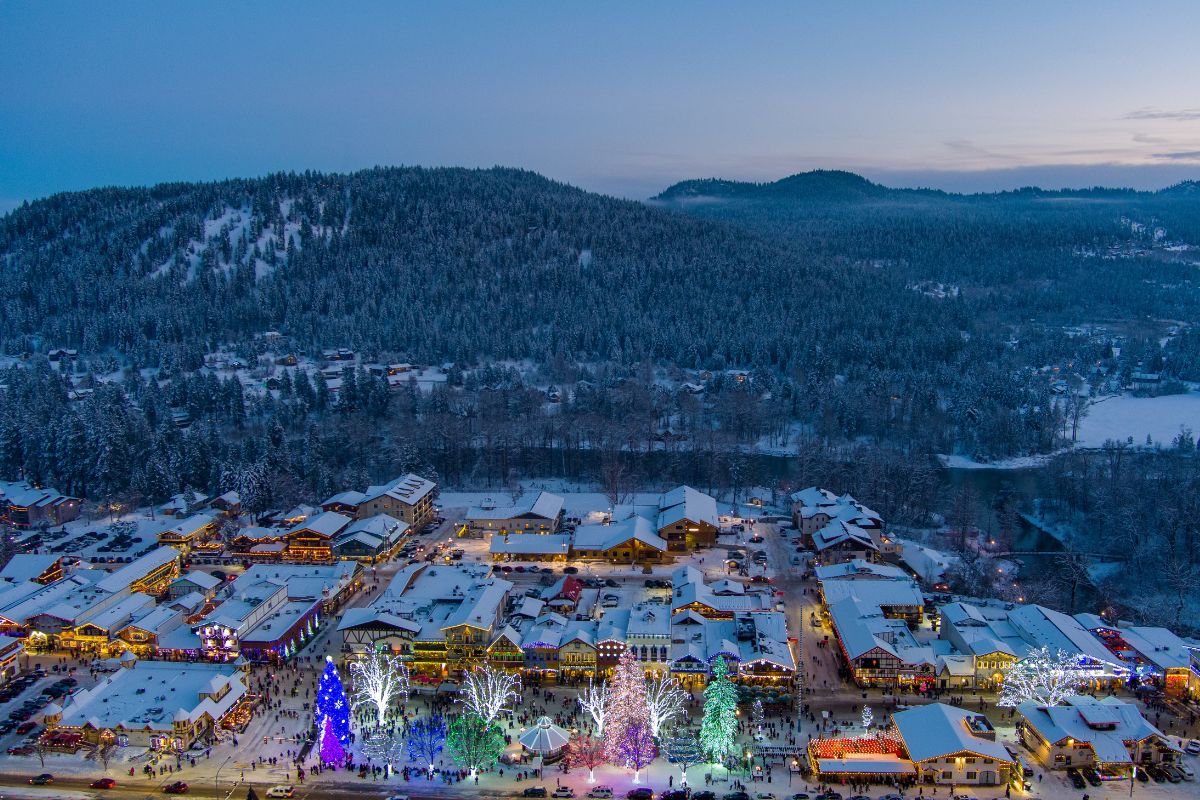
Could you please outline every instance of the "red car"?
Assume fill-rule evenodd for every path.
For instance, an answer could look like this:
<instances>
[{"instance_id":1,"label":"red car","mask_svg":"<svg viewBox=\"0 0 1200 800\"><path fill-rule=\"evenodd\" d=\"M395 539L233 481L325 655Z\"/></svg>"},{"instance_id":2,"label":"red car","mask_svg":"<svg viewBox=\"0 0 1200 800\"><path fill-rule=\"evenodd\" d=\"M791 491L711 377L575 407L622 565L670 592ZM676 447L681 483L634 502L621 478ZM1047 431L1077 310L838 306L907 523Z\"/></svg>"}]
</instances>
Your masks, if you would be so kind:
<instances>
[{"instance_id":1,"label":"red car","mask_svg":"<svg viewBox=\"0 0 1200 800\"><path fill-rule=\"evenodd\" d=\"M8 748L7 753L11 755L26 756L33 754L33 747L26 745L21 745Z\"/></svg>"},{"instance_id":2,"label":"red car","mask_svg":"<svg viewBox=\"0 0 1200 800\"><path fill-rule=\"evenodd\" d=\"M97 789L113 789L116 785L115 779L108 777L104 777L90 783L90 788Z\"/></svg>"},{"instance_id":3,"label":"red car","mask_svg":"<svg viewBox=\"0 0 1200 800\"><path fill-rule=\"evenodd\" d=\"M38 725L32 721L27 721L22 723L15 729L17 734L23 735L32 732Z\"/></svg>"},{"instance_id":4,"label":"red car","mask_svg":"<svg viewBox=\"0 0 1200 800\"><path fill-rule=\"evenodd\" d=\"M186 794L189 788L187 783L183 781L176 781L167 785L163 789L164 793L173 794Z\"/></svg>"}]
</instances>

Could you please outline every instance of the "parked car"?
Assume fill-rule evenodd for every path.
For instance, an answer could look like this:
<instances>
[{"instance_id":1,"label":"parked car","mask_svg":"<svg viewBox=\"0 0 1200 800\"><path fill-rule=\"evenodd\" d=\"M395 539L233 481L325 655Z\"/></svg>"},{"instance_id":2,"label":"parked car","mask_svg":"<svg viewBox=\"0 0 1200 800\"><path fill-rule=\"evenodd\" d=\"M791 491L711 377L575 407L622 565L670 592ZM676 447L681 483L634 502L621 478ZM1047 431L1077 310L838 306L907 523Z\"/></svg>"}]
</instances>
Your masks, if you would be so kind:
<instances>
[{"instance_id":1,"label":"parked car","mask_svg":"<svg viewBox=\"0 0 1200 800\"><path fill-rule=\"evenodd\" d=\"M26 721L16 727L16 733L22 735L28 734L38 728L36 723L32 721Z\"/></svg>"},{"instance_id":2,"label":"parked car","mask_svg":"<svg viewBox=\"0 0 1200 800\"><path fill-rule=\"evenodd\" d=\"M1098 774L1095 769L1088 767L1083 767L1080 771L1087 783L1094 787L1098 787L1102 785L1102 782Z\"/></svg>"},{"instance_id":3,"label":"parked car","mask_svg":"<svg viewBox=\"0 0 1200 800\"><path fill-rule=\"evenodd\" d=\"M714 792L706 790L702 790L693 794L690 800L716 800L716 796Z\"/></svg>"},{"instance_id":4,"label":"parked car","mask_svg":"<svg viewBox=\"0 0 1200 800\"><path fill-rule=\"evenodd\" d=\"M1086 781L1077 769L1073 768L1069 768L1067 771L1067 776L1074 788L1082 790L1087 786Z\"/></svg>"},{"instance_id":5,"label":"parked car","mask_svg":"<svg viewBox=\"0 0 1200 800\"><path fill-rule=\"evenodd\" d=\"M183 781L176 781L167 785L163 789L164 793L173 794L186 794L189 788L187 783Z\"/></svg>"},{"instance_id":6,"label":"parked car","mask_svg":"<svg viewBox=\"0 0 1200 800\"><path fill-rule=\"evenodd\" d=\"M1178 764L1176 767L1186 781L1196 781L1196 774L1194 769L1188 765L1184 764Z\"/></svg>"},{"instance_id":7,"label":"parked car","mask_svg":"<svg viewBox=\"0 0 1200 800\"><path fill-rule=\"evenodd\" d=\"M741 791L736 791L734 792L727 793L722 796L722 800L750 800L748 793Z\"/></svg>"},{"instance_id":8,"label":"parked car","mask_svg":"<svg viewBox=\"0 0 1200 800\"><path fill-rule=\"evenodd\" d=\"M1144 768L1144 771L1157 783L1169 782L1169 778L1166 772L1161 769L1161 767L1155 765L1151 765Z\"/></svg>"},{"instance_id":9,"label":"parked car","mask_svg":"<svg viewBox=\"0 0 1200 800\"><path fill-rule=\"evenodd\" d=\"M545 798L547 795L547 791L545 787L537 786L525 788L522 793L522 797L528 797Z\"/></svg>"},{"instance_id":10,"label":"parked car","mask_svg":"<svg viewBox=\"0 0 1200 800\"><path fill-rule=\"evenodd\" d=\"M11 755L24 756L28 756L33 754L33 747L26 745L19 745L7 749L7 753Z\"/></svg>"},{"instance_id":11,"label":"parked car","mask_svg":"<svg viewBox=\"0 0 1200 800\"><path fill-rule=\"evenodd\" d=\"M567 799L575 797L575 793L570 787L560 786L554 790L551 796L554 798L563 798Z\"/></svg>"},{"instance_id":12,"label":"parked car","mask_svg":"<svg viewBox=\"0 0 1200 800\"><path fill-rule=\"evenodd\" d=\"M593 800L607 800L613 797L613 790L610 786L604 785L594 787L588 791L587 796L589 798L593 798Z\"/></svg>"},{"instance_id":13,"label":"parked car","mask_svg":"<svg viewBox=\"0 0 1200 800\"><path fill-rule=\"evenodd\" d=\"M653 800L654 794L651 789L644 787L640 787L630 790L626 795L627 800Z\"/></svg>"},{"instance_id":14,"label":"parked car","mask_svg":"<svg viewBox=\"0 0 1200 800\"><path fill-rule=\"evenodd\" d=\"M1183 774L1176 766L1163 764L1162 769L1167 774L1169 782L1174 783L1180 783L1185 779Z\"/></svg>"},{"instance_id":15,"label":"parked car","mask_svg":"<svg viewBox=\"0 0 1200 800\"><path fill-rule=\"evenodd\" d=\"M29 779L28 782L34 785L48 785L54 781L54 776L49 773L42 773Z\"/></svg>"},{"instance_id":16,"label":"parked car","mask_svg":"<svg viewBox=\"0 0 1200 800\"><path fill-rule=\"evenodd\" d=\"M292 798L295 793L295 788L290 785L276 785L267 790L266 795L269 798Z\"/></svg>"},{"instance_id":17,"label":"parked car","mask_svg":"<svg viewBox=\"0 0 1200 800\"><path fill-rule=\"evenodd\" d=\"M105 790L112 789L117 785L115 779L108 777L104 777L94 781L89 784L89 787L95 789L103 789Z\"/></svg>"},{"instance_id":18,"label":"parked car","mask_svg":"<svg viewBox=\"0 0 1200 800\"><path fill-rule=\"evenodd\" d=\"M659 800L689 800L690 796L689 790L685 788L680 789L670 790L661 794Z\"/></svg>"},{"instance_id":19,"label":"parked car","mask_svg":"<svg viewBox=\"0 0 1200 800\"><path fill-rule=\"evenodd\" d=\"M1195 755L1200 755L1200 739L1190 739L1183 748L1188 754Z\"/></svg>"}]
</instances>

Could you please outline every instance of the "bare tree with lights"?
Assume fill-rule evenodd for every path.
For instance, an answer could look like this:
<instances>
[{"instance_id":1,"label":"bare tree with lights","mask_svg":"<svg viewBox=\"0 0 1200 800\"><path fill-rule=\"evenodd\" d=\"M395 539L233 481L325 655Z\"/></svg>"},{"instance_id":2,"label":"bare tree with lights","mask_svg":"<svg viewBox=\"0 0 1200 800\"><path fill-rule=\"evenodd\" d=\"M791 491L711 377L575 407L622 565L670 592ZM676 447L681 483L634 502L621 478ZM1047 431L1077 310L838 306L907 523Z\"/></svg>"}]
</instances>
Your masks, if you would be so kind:
<instances>
[{"instance_id":1,"label":"bare tree with lights","mask_svg":"<svg viewBox=\"0 0 1200 800\"><path fill-rule=\"evenodd\" d=\"M594 723L595 736L599 737L603 736L604 730L606 709L608 701L608 684L603 680L598 686L589 678L588 686L580 692L578 700L579 704L591 717Z\"/></svg>"},{"instance_id":2,"label":"bare tree with lights","mask_svg":"<svg viewBox=\"0 0 1200 800\"><path fill-rule=\"evenodd\" d=\"M1041 706L1051 707L1059 705L1076 693L1076 681L1075 677L1076 657L1062 650L1050 651L1046 646L1031 651L1022 659L1010 667L1005 676L997 705L1003 707L1015 707L1030 700Z\"/></svg>"},{"instance_id":3,"label":"bare tree with lights","mask_svg":"<svg viewBox=\"0 0 1200 800\"><path fill-rule=\"evenodd\" d=\"M519 701L521 685L519 675L504 672L488 665L484 665L464 675L457 700L470 711L480 717L485 724L490 724L504 711L510 702Z\"/></svg>"},{"instance_id":4,"label":"bare tree with lights","mask_svg":"<svg viewBox=\"0 0 1200 800\"><path fill-rule=\"evenodd\" d=\"M674 719L683 714L688 697L676 679L670 677L665 673L660 673L648 681L646 687L647 718L652 736L658 739L662 730Z\"/></svg>"},{"instance_id":5,"label":"bare tree with lights","mask_svg":"<svg viewBox=\"0 0 1200 800\"><path fill-rule=\"evenodd\" d=\"M400 658L389 653L376 653L350 664L349 670L353 680L353 702L356 707L374 707L377 725L384 725L387 710L398 699L402 702L408 698L410 687L409 673L406 665Z\"/></svg>"}]
</instances>

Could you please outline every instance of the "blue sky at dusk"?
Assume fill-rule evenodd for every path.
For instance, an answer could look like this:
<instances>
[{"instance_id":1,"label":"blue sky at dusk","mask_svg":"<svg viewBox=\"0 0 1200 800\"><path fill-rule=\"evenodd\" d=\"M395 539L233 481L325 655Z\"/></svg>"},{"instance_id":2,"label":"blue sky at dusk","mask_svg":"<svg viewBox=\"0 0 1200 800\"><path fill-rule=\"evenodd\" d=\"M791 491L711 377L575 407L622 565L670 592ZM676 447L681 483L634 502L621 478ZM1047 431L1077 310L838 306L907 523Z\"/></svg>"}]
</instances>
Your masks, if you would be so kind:
<instances>
[{"instance_id":1,"label":"blue sky at dusk","mask_svg":"<svg viewBox=\"0 0 1200 800\"><path fill-rule=\"evenodd\" d=\"M812 168L846 168L892 185L929 185L971 191L1036 183L1049 186L1105 184L1157 187L1200 175L1200 4L1192 2L1134 4L1101 2L925 3L374 3L292 3L241 4L6 2L0 5L0 209L57 191L97 186L256 175L275 170L348 170L380 164L520 166L587 188L628 197L646 197L679 179L712 176L765 181Z\"/></svg>"}]
</instances>

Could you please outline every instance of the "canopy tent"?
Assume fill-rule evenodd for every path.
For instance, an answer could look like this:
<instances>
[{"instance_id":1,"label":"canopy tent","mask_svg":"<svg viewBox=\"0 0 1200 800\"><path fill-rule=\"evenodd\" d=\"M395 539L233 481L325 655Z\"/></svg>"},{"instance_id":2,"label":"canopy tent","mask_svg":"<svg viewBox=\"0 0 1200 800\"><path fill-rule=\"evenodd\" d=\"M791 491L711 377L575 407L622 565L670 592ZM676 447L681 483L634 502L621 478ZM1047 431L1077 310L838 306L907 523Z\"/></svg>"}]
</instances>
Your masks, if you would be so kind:
<instances>
[{"instance_id":1,"label":"canopy tent","mask_svg":"<svg viewBox=\"0 0 1200 800\"><path fill-rule=\"evenodd\" d=\"M549 717L543 716L538 719L534 726L520 735L519 740L521 745L532 752L547 754L556 752L565 746L568 742L570 737L567 731L553 723Z\"/></svg>"}]
</instances>

